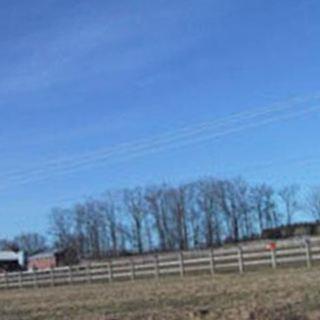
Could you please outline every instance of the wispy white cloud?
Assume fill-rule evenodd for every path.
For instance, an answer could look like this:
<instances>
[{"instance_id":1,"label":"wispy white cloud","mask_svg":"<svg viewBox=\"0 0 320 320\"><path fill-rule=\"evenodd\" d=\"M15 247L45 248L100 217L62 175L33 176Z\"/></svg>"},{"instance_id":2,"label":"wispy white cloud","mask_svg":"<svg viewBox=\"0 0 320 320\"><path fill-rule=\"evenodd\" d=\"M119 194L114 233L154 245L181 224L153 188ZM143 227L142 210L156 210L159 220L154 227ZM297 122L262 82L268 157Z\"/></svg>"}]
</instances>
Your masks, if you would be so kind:
<instances>
[{"instance_id":1,"label":"wispy white cloud","mask_svg":"<svg viewBox=\"0 0 320 320\"><path fill-rule=\"evenodd\" d=\"M20 59L15 65L11 65L9 70L0 77L0 91L5 92L14 93L31 90L38 90L60 81L64 81L78 75L69 73L68 71L74 70L76 65L82 57L89 55L89 53L103 43L104 45L113 46L121 40L121 34L113 32L112 28L115 18L111 18L104 21L84 21L81 19L74 21L57 25L54 33L50 33L48 38L43 34L38 35L34 34L26 36L17 46L20 47L23 53Z\"/></svg>"},{"instance_id":2,"label":"wispy white cloud","mask_svg":"<svg viewBox=\"0 0 320 320\"><path fill-rule=\"evenodd\" d=\"M189 41L188 36L182 37L177 28L178 21L173 22L173 14L165 10L167 24L172 27L172 37L167 38L164 47L161 33L168 30L149 30L138 11L136 16L129 13L123 13L119 15L98 12L90 17L82 16L70 17L60 20L50 29L38 30L19 39L13 46L20 52L16 61L5 66L0 76L0 95L15 94L37 90L43 90L53 85L66 82L83 77L84 74L103 74L110 79L110 83L114 82L117 74L121 76L120 81L131 71L135 71L146 65L158 62L158 58L165 59L176 50L181 50ZM157 12L157 16L161 16L161 12ZM153 19L151 14L148 20Z\"/></svg>"}]
</instances>

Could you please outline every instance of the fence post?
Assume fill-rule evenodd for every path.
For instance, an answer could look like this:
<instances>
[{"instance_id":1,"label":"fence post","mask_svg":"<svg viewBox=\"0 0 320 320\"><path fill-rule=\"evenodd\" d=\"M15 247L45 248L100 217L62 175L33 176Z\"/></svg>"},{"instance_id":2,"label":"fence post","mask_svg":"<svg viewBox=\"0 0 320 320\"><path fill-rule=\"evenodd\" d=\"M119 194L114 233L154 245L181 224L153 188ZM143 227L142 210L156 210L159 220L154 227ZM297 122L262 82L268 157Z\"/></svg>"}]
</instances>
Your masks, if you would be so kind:
<instances>
[{"instance_id":1,"label":"fence post","mask_svg":"<svg viewBox=\"0 0 320 320\"><path fill-rule=\"evenodd\" d=\"M87 263L86 268L86 277L87 283L91 284L90 283L92 282L91 275L91 263L89 263L91 262Z\"/></svg>"},{"instance_id":2,"label":"fence post","mask_svg":"<svg viewBox=\"0 0 320 320\"><path fill-rule=\"evenodd\" d=\"M73 282L73 281L72 266L70 266L68 267L69 275L69 284L72 284Z\"/></svg>"},{"instance_id":3,"label":"fence post","mask_svg":"<svg viewBox=\"0 0 320 320\"><path fill-rule=\"evenodd\" d=\"M19 287L22 288L23 286L22 272L23 271L19 270Z\"/></svg>"},{"instance_id":4,"label":"fence post","mask_svg":"<svg viewBox=\"0 0 320 320\"><path fill-rule=\"evenodd\" d=\"M308 268L311 268L312 264L312 258L311 245L311 241L309 239L305 239L304 244L305 244L306 256L306 264Z\"/></svg>"},{"instance_id":5,"label":"fence post","mask_svg":"<svg viewBox=\"0 0 320 320\"><path fill-rule=\"evenodd\" d=\"M4 274L5 284L7 290L9 287L9 281L7 271L5 271Z\"/></svg>"},{"instance_id":6,"label":"fence post","mask_svg":"<svg viewBox=\"0 0 320 320\"><path fill-rule=\"evenodd\" d=\"M159 264L159 259L157 254L156 253L154 257L155 265L155 277L158 281L160 275Z\"/></svg>"},{"instance_id":7,"label":"fence post","mask_svg":"<svg viewBox=\"0 0 320 320\"><path fill-rule=\"evenodd\" d=\"M110 260L108 264L108 270L109 278L109 282L112 282L113 280L113 267L112 260Z\"/></svg>"},{"instance_id":8,"label":"fence post","mask_svg":"<svg viewBox=\"0 0 320 320\"><path fill-rule=\"evenodd\" d=\"M131 280L134 281L135 279L135 267L134 260L132 259L130 259L131 276Z\"/></svg>"},{"instance_id":9,"label":"fence post","mask_svg":"<svg viewBox=\"0 0 320 320\"><path fill-rule=\"evenodd\" d=\"M212 247L210 247L209 252L210 265L210 269L211 275L214 275L215 271L215 264L214 255L214 251Z\"/></svg>"},{"instance_id":10,"label":"fence post","mask_svg":"<svg viewBox=\"0 0 320 320\"><path fill-rule=\"evenodd\" d=\"M38 286L37 271L36 269L33 269L33 283L35 288L39 287Z\"/></svg>"},{"instance_id":11,"label":"fence post","mask_svg":"<svg viewBox=\"0 0 320 320\"><path fill-rule=\"evenodd\" d=\"M54 273L54 269L51 265L50 270L50 282L52 287L56 286L55 285L55 278Z\"/></svg>"},{"instance_id":12,"label":"fence post","mask_svg":"<svg viewBox=\"0 0 320 320\"><path fill-rule=\"evenodd\" d=\"M243 254L243 250L241 246L238 246L238 264L239 272L241 275L244 271L244 267Z\"/></svg>"},{"instance_id":13,"label":"fence post","mask_svg":"<svg viewBox=\"0 0 320 320\"><path fill-rule=\"evenodd\" d=\"M273 269L276 269L277 268L277 264L276 257L277 256L276 252L276 248L271 248L270 252L271 254L271 264Z\"/></svg>"},{"instance_id":14,"label":"fence post","mask_svg":"<svg viewBox=\"0 0 320 320\"><path fill-rule=\"evenodd\" d=\"M179 258L180 274L181 277L184 277L185 273L184 264L184 260L183 253L181 250L179 253L178 259Z\"/></svg>"}]
</instances>

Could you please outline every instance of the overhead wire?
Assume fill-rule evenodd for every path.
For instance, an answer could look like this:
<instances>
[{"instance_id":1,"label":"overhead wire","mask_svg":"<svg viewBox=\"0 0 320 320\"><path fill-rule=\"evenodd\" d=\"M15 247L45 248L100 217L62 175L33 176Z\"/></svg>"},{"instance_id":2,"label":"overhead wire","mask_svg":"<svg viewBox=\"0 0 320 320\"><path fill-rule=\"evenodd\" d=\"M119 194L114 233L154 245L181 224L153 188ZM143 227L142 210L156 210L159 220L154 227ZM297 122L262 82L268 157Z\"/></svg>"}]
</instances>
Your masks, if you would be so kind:
<instances>
[{"instance_id":1,"label":"overhead wire","mask_svg":"<svg viewBox=\"0 0 320 320\"><path fill-rule=\"evenodd\" d=\"M102 156L107 156L119 152L127 152L128 148L139 148L152 143L160 143L183 138L195 135L200 134L206 130L215 129L232 123L251 119L260 116L275 112L287 111L296 107L294 103L306 102L307 98L296 97L281 104L279 103L266 108L256 110L252 110L236 113L220 119L215 119L212 121L207 121L196 125L186 126L172 132L168 132L152 138L142 139L137 141L122 143L116 146L92 152L78 156L75 156L49 160L42 165L45 169L58 166L67 165L78 160L93 160L97 157ZM0 179L9 178L16 175L27 173L29 174L33 172L38 173L38 168L34 169L25 170L14 170L0 175Z\"/></svg>"},{"instance_id":2,"label":"overhead wire","mask_svg":"<svg viewBox=\"0 0 320 320\"><path fill-rule=\"evenodd\" d=\"M130 150L126 150L123 155L124 158L119 157L114 161L119 161L128 160L136 157L140 157L144 155L169 149L178 148L208 140L221 137L230 134L242 131L251 128L258 127L279 121L285 120L318 111L320 107L313 107L293 113L286 114L269 118L252 123L240 125L211 133L212 132L198 136L189 138L183 141L177 140L178 139L170 140L153 142L146 144L139 145ZM112 153L92 159L81 159L81 161L73 163L71 166L63 167L58 168L54 173L56 175L73 173L81 168L87 168L105 161L112 157ZM37 176L30 175L25 177L19 177L12 182L25 184L25 183L41 181L49 178L53 173L42 171L36 172ZM126 153L132 151L128 154Z\"/></svg>"}]
</instances>

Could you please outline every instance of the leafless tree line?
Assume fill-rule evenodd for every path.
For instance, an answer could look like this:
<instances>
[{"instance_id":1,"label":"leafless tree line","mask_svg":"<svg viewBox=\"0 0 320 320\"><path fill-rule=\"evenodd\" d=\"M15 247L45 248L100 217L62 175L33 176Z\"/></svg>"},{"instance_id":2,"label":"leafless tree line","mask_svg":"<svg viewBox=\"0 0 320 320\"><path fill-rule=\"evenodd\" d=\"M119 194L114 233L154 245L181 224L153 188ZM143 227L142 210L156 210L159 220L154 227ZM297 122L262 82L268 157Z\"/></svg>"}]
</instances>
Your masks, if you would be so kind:
<instances>
[{"instance_id":1,"label":"leafless tree line","mask_svg":"<svg viewBox=\"0 0 320 320\"><path fill-rule=\"evenodd\" d=\"M47 240L46 237L40 234L36 233L22 233L11 240L9 239L0 239L0 250L10 250L15 251L22 250L30 254L30 255L45 251L49 248L47 244Z\"/></svg>"},{"instance_id":2,"label":"leafless tree line","mask_svg":"<svg viewBox=\"0 0 320 320\"><path fill-rule=\"evenodd\" d=\"M50 215L49 231L53 239L53 246L57 249L74 249L81 258L91 258L96 259L128 253L141 253L153 251L187 250L191 248L208 247L215 246L227 241L235 242L246 239L251 239L259 237L264 229L274 228L284 224L290 224L295 220L297 212L304 210L313 215L314 219L320 220L320 188L314 188L305 199L301 199L299 186L295 185L290 185L278 190L267 184L251 185L241 178L229 179L218 179L209 177L177 186L165 184L143 188L139 187L120 191L108 192L98 199L90 199L69 209L54 208ZM14 239L13 243L29 252L40 251L46 247L46 239L40 235L30 234L25 234Z\"/></svg>"},{"instance_id":3,"label":"leafless tree line","mask_svg":"<svg viewBox=\"0 0 320 320\"><path fill-rule=\"evenodd\" d=\"M299 196L299 187L295 185L290 185L278 190L267 184L251 185L241 178L229 179L217 179L209 177L193 182L175 186L165 184L106 193L104 197L97 199L91 199L68 210L57 208L52 211L50 218L50 224L56 247L62 249L71 245L75 248L81 257L99 258L108 255L117 255L128 252L142 253L156 251L186 250L190 248L207 247L218 245L226 241L236 241L259 237L264 229L276 227L283 224L291 224L297 213L302 207L302 201ZM307 199L308 211L312 213L316 219L320 219L320 189L315 188Z\"/></svg>"}]
</instances>

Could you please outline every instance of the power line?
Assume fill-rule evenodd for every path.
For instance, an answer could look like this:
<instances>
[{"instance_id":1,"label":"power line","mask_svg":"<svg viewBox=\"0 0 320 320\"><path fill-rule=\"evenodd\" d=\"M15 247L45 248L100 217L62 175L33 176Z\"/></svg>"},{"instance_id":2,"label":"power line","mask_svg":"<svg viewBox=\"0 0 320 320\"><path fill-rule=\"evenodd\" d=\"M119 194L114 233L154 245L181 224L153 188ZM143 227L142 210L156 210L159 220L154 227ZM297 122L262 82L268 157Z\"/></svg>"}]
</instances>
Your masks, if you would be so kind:
<instances>
[{"instance_id":1,"label":"power line","mask_svg":"<svg viewBox=\"0 0 320 320\"><path fill-rule=\"evenodd\" d=\"M281 161L269 161L257 163L255 165L243 167L236 170L223 170L223 172L215 172L216 177L227 177L231 174L232 175L238 174L239 170L242 174L244 173L251 172L256 173L262 170L274 167L283 166L289 167L290 166L297 166L302 169L307 169L315 165L320 165L320 159L312 156L306 157L291 157ZM86 201L92 198L99 198L103 197L103 194L96 196L92 195L88 195L82 194L82 195L65 198L57 200L53 206L51 202L49 202L42 206L50 207L62 205L68 203L72 206L75 204L70 204L70 202L78 203L81 202ZM279 180L279 174L272 173L268 173L268 179L275 180ZM287 176L282 174L281 179ZM305 190L301 189L300 192L306 192Z\"/></svg>"},{"instance_id":2,"label":"power line","mask_svg":"<svg viewBox=\"0 0 320 320\"><path fill-rule=\"evenodd\" d=\"M151 153L155 151L160 151L163 149L177 147L182 147L191 143L200 142L209 138L214 138L239 131L249 128L263 125L288 118L297 116L314 111L318 109L318 106L315 110L315 108L304 110L298 113L288 115L280 117L269 119L251 124L229 129L211 134L203 137L197 137L190 140L183 141L180 145L167 145L168 141L161 145L161 143L155 144L153 143L145 145L139 146L131 150L126 150L125 152L131 151L130 155L126 155L126 158L130 158L143 155L147 153ZM107 154L95 159L85 160L81 159L77 162L68 167L61 167L57 169L63 173L68 173L71 169L71 172L82 167L89 167L96 163L100 161L105 161L113 155L111 154ZM46 168L36 171L37 174L44 173L42 174L48 175L48 172L44 171ZM17 180L23 179L24 178L19 176ZM27 178L30 178L31 174L27 174Z\"/></svg>"},{"instance_id":3,"label":"power line","mask_svg":"<svg viewBox=\"0 0 320 320\"><path fill-rule=\"evenodd\" d=\"M161 143L163 140L167 141L167 140L183 138L199 134L208 130L215 129L234 123L241 121L246 120L276 112L288 111L297 107L294 103L307 101L310 98L300 97L296 97L282 103L278 103L266 108L241 112L219 119L203 122L199 124L190 126L186 126L174 131L165 133L150 139L143 139L136 141L127 143L123 143L111 148L100 150L77 156L50 160L45 163L45 167L51 167L72 163L80 158L83 160L90 160L101 155L102 156L117 152L127 151L127 148L131 148L140 147L151 142ZM26 170L14 170L0 176L1 179L6 178L9 176L18 175L26 172ZM27 171L29 175L32 169Z\"/></svg>"},{"instance_id":4,"label":"power line","mask_svg":"<svg viewBox=\"0 0 320 320\"><path fill-rule=\"evenodd\" d=\"M203 136L193 137L192 136L184 141L180 141L176 138L172 140L157 141L157 143L152 142L148 144L143 144L130 150L130 155L125 154L126 158L122 160L127 160L135 157L139 157L148 154L174 148L180 148L192 144L201 142L210 139L217 138L247 129L258 127L271 123L288 119L306 114L317 111L320 107L315 107L299 111L291 114L287 114L267 119L253 123L240 126L211 133ZM68 174L76 171L82 168L97 165L99 162L108 160L112 155L112 153L88 160L80 158L78 162L74 163L70 166L57 168L56 174ZM13 181L19 184L25 184L25 183L41 181L48 179L53 174L43 171L46 169L41 169L36 172L39 175L33 178L33 175L19 176ZM116 160L121 161L121 157ZM128 153L128 150L124 151Z\"/></svg>"},{"instance_id":5,"label":"power line","mask_svg":"<svg viewBox=\"0 0 320 320\"><path fill-rule=\"evenodd\" d=\"M277 108L282 107L286 108L289 104L292 108L293 104L308 102L315 100L320 99L320 91L316 91L311 94L304 95L300 95L292 96L291 98L278 102L273 103L268 107L271 108ZM9 137L4 136L2 131L0 135L0 142L4 141L8 141ZM28 139L27 132L23 131L23 137L26 142ZM190 125L183 126L185 127L180 128L180 130L182 130L190 128ZM44 133L38 130L36 131L37 135L41 135ZM261 110L259 109L265 110L268 108L261 106L261 108L257 108L257 110ZM251 109L243 113L255 111ZM210 123L212 123L210 121L208 122L203 122L203 124ZM233 114L237 116L237 113ZM15 136L11 136L12 139Z\"/></svg>"}]
</instances>

